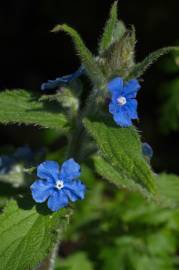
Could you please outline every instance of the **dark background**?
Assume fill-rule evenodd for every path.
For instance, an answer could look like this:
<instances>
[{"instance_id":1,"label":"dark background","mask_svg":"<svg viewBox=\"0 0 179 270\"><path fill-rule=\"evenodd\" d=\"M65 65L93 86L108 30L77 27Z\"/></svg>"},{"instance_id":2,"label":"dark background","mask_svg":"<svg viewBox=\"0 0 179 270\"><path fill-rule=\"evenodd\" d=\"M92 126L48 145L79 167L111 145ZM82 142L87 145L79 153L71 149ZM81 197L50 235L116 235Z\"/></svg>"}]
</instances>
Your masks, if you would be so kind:
<instances>
[{"instance_id":1,"label":"dark background","mask_svg":"<svg viewBox=\"0 0 179 270\"><path fill-rule=\"evenodd\" d=\"M105 0L78 0L74 1L66 0L19 0L15 1L1 1L0 8L0 56L1 62L0 69L0 85L1 89L21 88L40 92L40 84L48 79L53 79L61 75L73 72L79 66L79 61L74 52L70 39L63 34L53 34L49 32L56 24L65 22L76 28L80 33L91 50L95 54L98 40L113 1ZM119 0L119 17L128 25L134 24L136 28L138 41L137 46L136 59L140 60L150 52L161 47L175 44L179 36L178 30L179 4L178 0L152 0L148 1L130 0ZM140 122L138 125L142 133L143 140L149 142L154 149L155 155L153 161L154 168L159 171L164 169L169 172L179 173L178 158L179 141L177 132L173 132L166 136L161 133L158 127L158 110L160 106L160 99L157 91L161 83L171 79L170 76L166 77L159 65L155 65L152 69L147 72L144 77L143 91L140 92L139 97L140 106L139 107ZM40 138L41 132L36 128L8 127L0 126L1 142L1 147L8 144L18 146L29 143L31 147L39 147L42 143Z\"/></svg>"}]
</instances>

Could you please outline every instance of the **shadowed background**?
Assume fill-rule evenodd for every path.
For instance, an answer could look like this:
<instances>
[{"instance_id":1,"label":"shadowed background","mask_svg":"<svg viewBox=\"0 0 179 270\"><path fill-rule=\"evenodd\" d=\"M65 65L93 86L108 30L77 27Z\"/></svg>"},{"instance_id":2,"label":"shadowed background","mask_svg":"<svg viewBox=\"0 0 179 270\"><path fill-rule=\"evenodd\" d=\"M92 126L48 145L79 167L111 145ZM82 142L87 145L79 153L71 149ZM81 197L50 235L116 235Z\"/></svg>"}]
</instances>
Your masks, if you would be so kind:
<instances>
[{"instance_id":1,"label":"shadowed background","mask_svg":"<svg viewBox=\"0 0 179 270\"><path fill-rule=\"evenodd\" d=\"M34 0L28 1L17 0L9 2L2 2L0 5L0 34L1 38L0 49L1 68L0 77L0 89L22 88L40 92L40 87L41 83L49 79L54 79L61 75L73 72L79 65L79 61L74 52L72 43L69 38L62 33L57 34L53 34L48 31L59 23L65 23L69 24L78 30L89 48L95 54L98 40L113 1L105 0L90 1L88 0L80 0L74 1L66 0L36 1ZM144 1L134 0L119 0L119 17L129 26L133 23L136 28L138 41L136 57L139 61L150 52L161 47L171 45L175 45L179 36L177 32L178 20L178 0L163 1L157 0ZM142 133L143 141L149 142L154 149L155 157L154 155L153 164L156 171L160 171L164 169L170 172L179 173L178 158L179 141L177 132L172 132L168 135L162 134L158 126L160 101L159 90L161 82L166 82L172 79L172 75L166 76L159 62L143 76L144 81L142 89L139 95L139 111L140 121L138 125ZM28 144L34 148L41 146L43 142L41 138L43 132L36 128L8 127L0 126L1 142L0 140L1 147L10 144L17 146Z\"/></svg>"}]
</instances>

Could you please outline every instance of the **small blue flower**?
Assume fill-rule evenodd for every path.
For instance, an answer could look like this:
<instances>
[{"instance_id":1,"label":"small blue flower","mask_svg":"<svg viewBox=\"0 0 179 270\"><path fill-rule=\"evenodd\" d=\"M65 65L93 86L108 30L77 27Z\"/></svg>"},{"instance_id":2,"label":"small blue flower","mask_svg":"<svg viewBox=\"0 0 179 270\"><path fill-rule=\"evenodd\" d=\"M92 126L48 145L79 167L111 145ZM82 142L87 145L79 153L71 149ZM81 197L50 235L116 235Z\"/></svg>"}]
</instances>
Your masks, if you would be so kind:
<instances>
[{"instance_id":1,"label":"small blue flower","mask_svg":"<svg viewBox=\"0 0 179 270\"><path fill-rule=\"evenodd\" d=\"M151 146L147 143L143 143L142 145L142 149L143 155L149 159L150 160L153 156L153 150Z\"/></svg>"},{"instance_id":2,"label":"small blue flower","mask_svg":"<svg viewBox=\"0 0 179 270\"><path fill-rule=\"evenodd\" d=\"M61 169L56 161L46 161L40 164L37 169L37 176L40 178L31 185L31 190L33 199L38 203L42 203L48 200L48 207L53 211L57 211L62 208L68 205L69 201L75 202L79 199L84 199L86 188L84 184L78 179L80 175L80 165L73 160L74 159L69 159L62 164Z\"/></svg>"},{"instance_id":3,"label":"small blue flower","mask_svg":"<svg viewBox=\"0 0 179 270\"><path fill-rule=\"evenodd\" d=\"M65 84L67 84L78 78L83 74L85 70L83 66L79 66L81 67L75 72L69 75L64 76L57 78L54 80L50 80L47 82L42 84L41 86L41 90L45 91L54 89L59 87Z\"/></svg>"},{"instance_id":4,"label":"small blue flower","mask_svg":"<svg viewBox=\"0 0 179 270\"><path fill-rule=\"evenodd\" d=\"M128 127L132 125L132 120L134 119L138 119L137 110L137 100L135 99L137 95L137 93L140 88L138 81L134 79L124 84L123 79L119 77L116 77L108 83L108 88L112 96L111 101L109 105L109 112L114 115L113 116L114 121L120 126L123 127Z\"/></svg>"}]
</instances>

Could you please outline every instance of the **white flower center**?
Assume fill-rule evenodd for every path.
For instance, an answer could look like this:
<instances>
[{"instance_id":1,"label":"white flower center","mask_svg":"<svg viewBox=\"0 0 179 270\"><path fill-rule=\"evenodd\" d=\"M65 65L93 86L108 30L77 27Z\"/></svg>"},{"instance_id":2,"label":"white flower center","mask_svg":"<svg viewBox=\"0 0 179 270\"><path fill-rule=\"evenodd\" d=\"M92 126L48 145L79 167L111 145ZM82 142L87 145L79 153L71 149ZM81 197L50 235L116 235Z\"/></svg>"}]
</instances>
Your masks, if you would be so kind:
<instances>
[{"instance_id":1,"label":"white flower center","mask_svg":"<svg viewBox=\"0 0 179 270\"><path fill-rule=\"evenodd\" d=\"M59 190L61 190L64 186L64 182L62 180L58 180L56 183L55 187Z\"/></svg>"},{"instance_id":2,"label":"white flower center","mask_svg":"<svg viewBox=\"0 0 179 270\"><path fill-rule=\"evenodd\" d=\"M118 104L121 106L125 105L126 103L127 102L125 97L124 96L120 96L117 100Z\"/></svg>"}]
</instances>

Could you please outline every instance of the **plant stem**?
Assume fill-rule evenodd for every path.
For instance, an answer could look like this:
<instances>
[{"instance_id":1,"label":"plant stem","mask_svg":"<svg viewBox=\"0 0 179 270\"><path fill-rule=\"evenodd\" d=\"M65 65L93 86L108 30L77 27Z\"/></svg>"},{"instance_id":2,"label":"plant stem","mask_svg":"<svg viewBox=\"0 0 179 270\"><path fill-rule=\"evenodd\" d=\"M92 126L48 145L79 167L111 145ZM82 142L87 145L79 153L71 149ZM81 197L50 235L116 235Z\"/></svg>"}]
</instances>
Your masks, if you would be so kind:
<instances>
[{"instance_id":1,"label":"plant stem","mask_svg":"<svg viewBox=\"0 0 179 270\"><path fill-rule=\"evenodd\" d=\"M94 88L92 92L87 99L86 104L82 111L79 111L78 115L77 116L76 126L73 132L69 138L69 143L67 149L66 155L65 159L72 157L76 159L77 161L81 161L80 157L84 157L85 156L83 152L84 142L87 143L87 139L88 135L84 127L82 122L85 117L91 117L97 114L99 110L99 104L103 104L101 103L103 102L107 92L105 87L104 87L100 90Z\"/></svg>"},{"instance_id":2,"label":"plant stem","mask_svg":"<svg viewBox=\"0 0 179 270\"><path fill-rule=\"evenodd\" d=\"M57 255L58 250L59 242L57 243L56 244L51 253L51 254L48 255L48 256L36 270L54 270L55 266L55 263Z\"/></svg>"}]
</instances>

